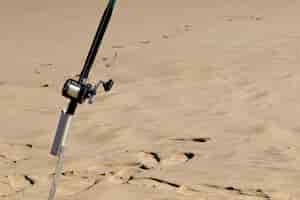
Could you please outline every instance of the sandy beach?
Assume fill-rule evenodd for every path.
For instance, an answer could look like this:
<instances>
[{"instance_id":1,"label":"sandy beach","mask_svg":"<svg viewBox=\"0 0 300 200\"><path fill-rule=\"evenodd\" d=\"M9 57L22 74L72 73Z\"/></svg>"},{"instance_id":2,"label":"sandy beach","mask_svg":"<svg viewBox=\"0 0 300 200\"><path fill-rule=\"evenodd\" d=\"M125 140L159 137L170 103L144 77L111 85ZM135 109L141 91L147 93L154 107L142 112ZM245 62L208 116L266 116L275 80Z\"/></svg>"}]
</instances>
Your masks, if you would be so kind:
<instances>
[{"instance_id":1,"label":"sandy beach","mask_svg":"<svg viewBox=\"0 0 300 200\"><path fill-rule=\"evenodd\" d=\"M95 84L97 80L112 78L116 84L109 94L99 94L94 105L80 105L73 120L65 154L64 169L56 196L56 200L118 200L122 199L137 200L300 200L300 105L300 53L299 2L292 0L239 1L193 0L189 1L169 0L161 1L119 0L91 73L90 81ZM49 154L60 111L69 101L61 96L61 89L66 79L74 77L80 72L100 18L107 1L59 0L32 0L22 1L13 0L3 2L0 8L0 49L1 53L0 94L1 126L0 149L0 200L38 200L47 199L57 159Z\"/></svg>"}]
</instances>

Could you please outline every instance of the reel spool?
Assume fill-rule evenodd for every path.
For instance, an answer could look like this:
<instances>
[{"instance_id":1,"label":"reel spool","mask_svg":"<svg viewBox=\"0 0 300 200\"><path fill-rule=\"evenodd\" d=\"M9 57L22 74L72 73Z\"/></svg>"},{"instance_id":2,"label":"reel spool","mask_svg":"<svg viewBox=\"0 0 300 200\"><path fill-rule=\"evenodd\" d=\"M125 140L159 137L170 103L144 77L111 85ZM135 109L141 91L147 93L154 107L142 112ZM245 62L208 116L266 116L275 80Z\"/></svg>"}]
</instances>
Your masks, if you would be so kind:
<instances>
[{"instance_id":1,"label":"reel spool","mask_svg":"<svg viewBox=\"0 0 300 200\"><path fill-rule=\"evenodd\" d=\"M96 92L100 84L102 84L103 87L105 92L106 92L110 91L114 83L112 79L105 81L101 80L94 86L91 84L87 83L83 83L73 79L68 79L65 83L63 87L62 94L65 97L74 101L75 101L80 104L84 103L86 99L90 99L89 103L90 101L91 103L96 94Z\"/></svg>"}]
</instances>

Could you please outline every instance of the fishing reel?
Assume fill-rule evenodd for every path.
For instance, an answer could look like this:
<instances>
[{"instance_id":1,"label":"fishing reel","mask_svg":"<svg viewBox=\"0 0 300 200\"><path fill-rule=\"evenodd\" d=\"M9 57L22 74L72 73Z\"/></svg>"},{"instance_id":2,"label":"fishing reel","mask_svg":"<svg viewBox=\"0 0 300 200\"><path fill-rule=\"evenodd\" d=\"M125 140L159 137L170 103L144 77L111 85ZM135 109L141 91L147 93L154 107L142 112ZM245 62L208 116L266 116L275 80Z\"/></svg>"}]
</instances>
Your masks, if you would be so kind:
<instances>
[{"instance_id":1,"label":"fishing reel","mask_svg":"<svg viewBox=\"0 0 300 200\"><path fill-rule=\"evenodd\" d=\"M93 86L92 84L87 83L83 83L73 79L68 79L65 83L63 87L62 94L65 97L77 102L81 104L85 102L86 99L89 99L88 103L92 104L96 95L96 92L99 86L102 85L104 89L105 93L106 92L110 91L114 83L111 79L106 81L100 80L97 84Z\"/></svg>"}]
</instances>

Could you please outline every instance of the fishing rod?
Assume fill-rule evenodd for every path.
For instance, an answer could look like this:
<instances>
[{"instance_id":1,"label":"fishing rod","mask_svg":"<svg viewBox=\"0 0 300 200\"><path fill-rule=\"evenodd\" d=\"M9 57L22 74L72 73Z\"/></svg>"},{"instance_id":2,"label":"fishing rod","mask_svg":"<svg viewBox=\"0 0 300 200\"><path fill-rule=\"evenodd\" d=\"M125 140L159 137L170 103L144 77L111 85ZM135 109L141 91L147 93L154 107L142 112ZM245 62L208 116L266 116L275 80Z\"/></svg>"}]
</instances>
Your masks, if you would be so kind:
<instances>
[{"instance_id":1,"label":"fishing rod","mask_svg":"<svg viewBox=\"0 0 300 200\"><path fill-rule=\"evenodd\" d=\"M93 103L99 86L102 85L105 92L110 91L113 85L113 80L101 80L95 85L88 83L88 77L96 57L98 51L112 15L116 1L117 0L109 0L106 9L105 9L90 48L83 67L78 80L68 79L65 83L62 90L62 95L70 100L70 101L66 109L61 111L61 112L56 132L51 148L50 154L57 157L57 161L54 175L50 189L48 200L53 200L55 196L57 186L63 167L63 158L65 146L72 117L74 116L76 109L78 105L84 103L88 98L88 103L91 104Z\"/></svg>"}]
</instances>

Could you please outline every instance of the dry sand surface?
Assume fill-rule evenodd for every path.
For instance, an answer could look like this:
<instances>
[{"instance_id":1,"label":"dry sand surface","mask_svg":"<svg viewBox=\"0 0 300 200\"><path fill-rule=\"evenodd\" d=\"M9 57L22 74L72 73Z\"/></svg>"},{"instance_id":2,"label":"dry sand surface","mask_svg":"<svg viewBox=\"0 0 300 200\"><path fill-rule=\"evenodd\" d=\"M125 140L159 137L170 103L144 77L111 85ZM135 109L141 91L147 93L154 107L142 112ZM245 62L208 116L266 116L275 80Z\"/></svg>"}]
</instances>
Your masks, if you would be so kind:
<instances>
[{"instance_id":1,"label":"dry sand surface","mask_svg":"<svg viewBox=\"0 0 300 200\"><path fill-rule=\"evenodd\" d=\"M299 1L291 0L230 0L226 1L208 0L147 0L119 0L109 28L91 74L92 83L98 79L113 78L116 84L109 95L100 94L93 106L81 105L72 125L66 151L64 171L57 195L57 200L100 200L104 199L159 200L300 200L300 106L300 26ZM60 111L68 101L62 97L60 91L65 80L79 73L106 2L93 0L29 0L23 1L11 0L1 2L0 33L1 66L0 81L1 136L0 141L0 199L11 200L41 200L47 198L56 159L48 154Z\"/></svg>"}]
</instances>

